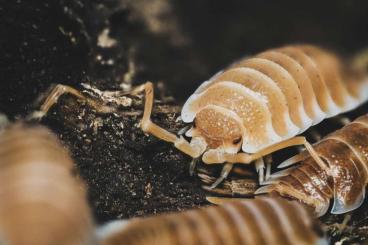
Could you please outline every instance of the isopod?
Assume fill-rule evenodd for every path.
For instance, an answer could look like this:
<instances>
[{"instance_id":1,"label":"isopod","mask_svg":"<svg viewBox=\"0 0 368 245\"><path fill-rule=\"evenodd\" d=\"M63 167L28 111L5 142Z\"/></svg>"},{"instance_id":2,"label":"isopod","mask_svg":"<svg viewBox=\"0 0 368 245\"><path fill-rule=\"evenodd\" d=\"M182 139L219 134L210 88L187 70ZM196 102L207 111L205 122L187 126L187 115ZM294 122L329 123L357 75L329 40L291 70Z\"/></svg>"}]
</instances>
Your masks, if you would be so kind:
<instances>
[{"instance_id":1,"label":"isopod","mask_svg":"<svg viewBox=\"0 0 368 245\"><path fill-rule=\"evenodd\" d=\"M282 196L298 200L314 208L317 215L321 216L327 212L330 204L330 200L334 198L334 201L331 213L338 214L345 213L361 206L365 196L365 189L368 182L368 114L358 118L340 129L326 136L322 140L315 144L314 148L320 158L323 159L324 167L318 164L304 151L281 164L282 167L301 161L300 165L294 166L273 174L268 181L270 184L258 189L255 193L276 193Z\"/></svg>"},{"instance_id":2,"label":"isopod","mask_svg":"<svg viewBox=\"0 0 368 245\"><path fill-rule=\"evenodd\" d=\"M72 176L73 162L66 151L51 132L43 127L37 126L26 126L19 124L7 126L0 134L0 244L33 244L37 245L56 244L94 244L95 239L93 222L86 198L86 193L83 183Z\"/></svg>"},{"instance_id":3,"label":"isopod","mask_svg":"<svg viewBox=\"0 0 368 245\"><path fill-rule=\"evenodd\" d=\"M146 92L145 112L142 121L142 129L166 141L174 143L175 147L194 158L198 158L203 154L202 159L205 164L225 163L221 176L212 186L213 188L227 176L232 167L233 163L247 164L280 149L293 145L304 144L310 153L319 164L323 164L304 137L294 137L324 119L352 109L368 99L368 80L364 71L358 71L352 64L345 64L335 55L318 47L307 45L295 45L270 50L239 61L202 84L186 102L183 107L181 115L182 120L187 123L193 123L193 127L186 132L186 136L193 137L189 144L182 136L179 137L159 127L150 121L153 98L152 83L144 85ZM261 166L263 161L257 161Z\"/></svg>"},{"instance_id":4,"label":"isopod","mask_svg":"<svg viewBox=\"0 0 368 245\"><path fill-rule=\"evenodd\" d=\"M263 179L263 157L283 148L295 145L304 145L316 161L320 161L313 151L312 147L304 137L298 135L324 119L355 108L368 99L368 81L365 70L359 65L353 65L356 58L351 62L345 62L333 53L312 45L292 45L266 51L252 57L240 60L203 83L188 99L181 110L181 120L193 126L184 134L192 139L188 142L182 135L178 136L154 124L150 119L153 103L153 85L149 82L134 89L132 94L145 90L146 97L144 114L141 124L142 130L155 136L165 141L173 143L176 148L193 158L190 169L194 169L194 165L201 156L203 163L212 164L224 164L223 170L220 177L213 183L212 188L216 187L230 172L234 163L248 164L256 160L256 164L259 174L261 183ZM59 85L51 94L41 108L40 116L44 115L62 93L68 92L86 100L93 106L103 112L108 112L109 108L99 105L94 101L84 97L81 93L70 87Z\"/></svg>"},{"instance_id":5,"label":"isopod","mask_svg":"<svg viewBox=\"0 0 368 245\"><path fill-rule=\"evenodd\" d=\"M244 201L228 202L220 206L210 207L178 213L159 215L159 216L133 220L124 225L115 224L115 227L110 227L110 231L102 236L102 244L106 245L123 244L137 245L154 244L166 245L173 244L211 244L215 245L220 244L224 245L231 244L312 244L327 244L322 227L313 217L308 209L303 205L296 202L289 201L279 198L258 198Z\"/></svg>"}]
</instances>

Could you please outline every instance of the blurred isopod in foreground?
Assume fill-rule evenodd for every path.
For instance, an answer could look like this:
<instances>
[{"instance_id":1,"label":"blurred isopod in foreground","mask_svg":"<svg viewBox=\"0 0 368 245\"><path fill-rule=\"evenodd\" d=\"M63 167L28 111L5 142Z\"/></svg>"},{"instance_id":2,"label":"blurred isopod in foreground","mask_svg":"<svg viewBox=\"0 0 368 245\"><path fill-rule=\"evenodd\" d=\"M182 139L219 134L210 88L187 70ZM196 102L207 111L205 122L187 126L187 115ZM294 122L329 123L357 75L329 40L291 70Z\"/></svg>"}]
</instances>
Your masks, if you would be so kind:
<instances>
[{"instance_id":1,"label":"blurred isopod in foreground","mask_svg":"<svg viewBox=\"0 0 368 245\"><path fill-rule=\"evenodd\" d=\"M42 127L30 127L19 124L10 126L0 133L0 243L15 245L23 244L32 245L61 244L65 245L94 244L93 221L87 204L85 187L82 182L72 176L73 162L66 151L50 131Z\"/></svg>"},{"instance_id":2,"label":"blurred isopod in foreground","mask_svg":"<svg viewBox=\"0 0 368 245\"><path fill-rule=\"evenodd\" d=\"M289 201L279 198L270 198L268 197L242 201L228 202L221 206L204 208L180 213L165 214L154 217L139 219L134 219L125 223L116 222L109 224L100 236L104 245L127 244L133 245L158 244L162 245L181 244L214 244L212 245L244 244L327 244L322 229L306 207L294 201Z\"/></svg>"}]
</instances>

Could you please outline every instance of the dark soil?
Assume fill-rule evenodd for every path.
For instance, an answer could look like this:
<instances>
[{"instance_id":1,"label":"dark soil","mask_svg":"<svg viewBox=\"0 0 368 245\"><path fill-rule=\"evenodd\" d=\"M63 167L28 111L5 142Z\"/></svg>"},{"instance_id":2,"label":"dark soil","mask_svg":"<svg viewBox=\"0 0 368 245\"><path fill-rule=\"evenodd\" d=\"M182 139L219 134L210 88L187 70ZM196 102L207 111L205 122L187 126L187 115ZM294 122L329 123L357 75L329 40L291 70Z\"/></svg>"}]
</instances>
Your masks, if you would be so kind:
<instances>
[{"instance_id":1,"label":"dark soil","mask_svg":"<svg viewBox=\"0 0 368 245\"><path fill-rule=\"evenodd\" d=\"M194 177L189 177L188 170L190 159L177 151L171 146L143 133L138 126L141 116L110 114L98 114L82 102L66 95L42 122L54 129L72 152L80 175L86 180L89 190L90 200L97 219L100 222L118 218L126 218L165 211L175 211L205 204L205 198L198 179ZM177 131L181 125L174 122L178 115L178 107L158 107L166 113L159 112L153 117L170 130ZM141 112L141 104L139 109L133 112ZM132 111L131 107L123 111Z\"/></svg>"}]
</instances>

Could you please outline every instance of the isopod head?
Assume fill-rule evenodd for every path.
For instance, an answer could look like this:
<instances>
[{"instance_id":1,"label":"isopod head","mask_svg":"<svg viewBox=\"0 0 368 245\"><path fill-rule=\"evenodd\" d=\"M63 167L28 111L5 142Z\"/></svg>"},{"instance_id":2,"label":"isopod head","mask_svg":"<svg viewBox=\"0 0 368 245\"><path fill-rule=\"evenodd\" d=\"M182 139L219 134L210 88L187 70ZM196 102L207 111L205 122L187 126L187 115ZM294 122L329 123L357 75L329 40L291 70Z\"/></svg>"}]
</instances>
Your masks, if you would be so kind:
<instances>
[{"instance_id":1,"label":"isopod head","mask_svg":"<svg viewBox=\"0 0 368 245\"><path fill-rule=\"evenodd\" d=\"M191 133L193 137L203 137L207 145L212 149L222 147L226 153L237 153L241 147L242 139L242 124L236 115L232 112L223 108L213 105L206 107L197 114L194 122L195 128L193 128Z\"/></svg>"}]
</instances>

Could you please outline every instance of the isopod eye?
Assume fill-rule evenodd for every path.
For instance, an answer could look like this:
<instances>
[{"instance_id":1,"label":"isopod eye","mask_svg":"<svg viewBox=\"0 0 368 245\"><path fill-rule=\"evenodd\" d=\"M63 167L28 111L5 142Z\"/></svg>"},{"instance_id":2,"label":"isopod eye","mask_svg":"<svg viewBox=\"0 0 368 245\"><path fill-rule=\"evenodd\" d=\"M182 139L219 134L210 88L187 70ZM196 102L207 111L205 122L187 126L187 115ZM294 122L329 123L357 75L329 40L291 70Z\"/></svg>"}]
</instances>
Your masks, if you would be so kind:
<instances>
[{"instance_id":1,"label":"isopod eye","mask_svg":"<svg viewBox=\"0 0 368 245\"><path fill-rule=\"evenodd\" d=\"M241 141L241 137L239 137L233 140L233 144L237 144Z\"/></svg>"}]
</instances>

